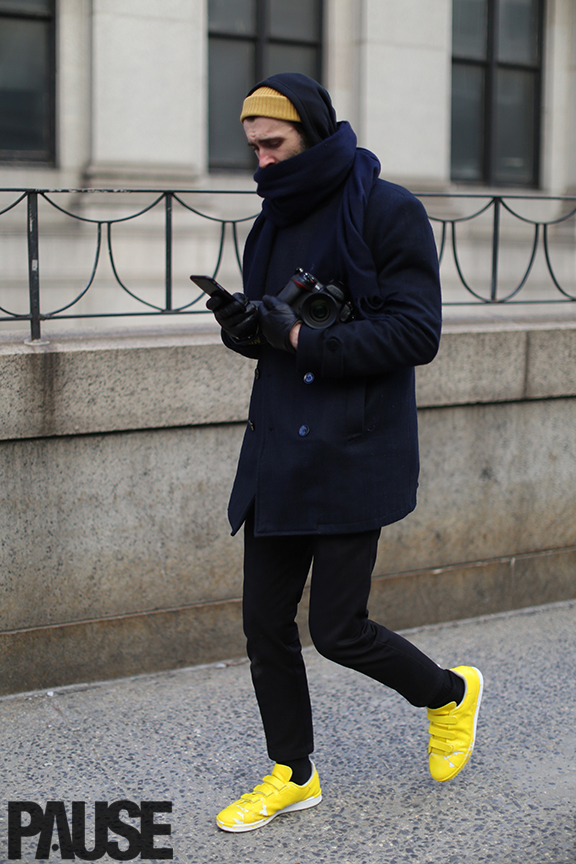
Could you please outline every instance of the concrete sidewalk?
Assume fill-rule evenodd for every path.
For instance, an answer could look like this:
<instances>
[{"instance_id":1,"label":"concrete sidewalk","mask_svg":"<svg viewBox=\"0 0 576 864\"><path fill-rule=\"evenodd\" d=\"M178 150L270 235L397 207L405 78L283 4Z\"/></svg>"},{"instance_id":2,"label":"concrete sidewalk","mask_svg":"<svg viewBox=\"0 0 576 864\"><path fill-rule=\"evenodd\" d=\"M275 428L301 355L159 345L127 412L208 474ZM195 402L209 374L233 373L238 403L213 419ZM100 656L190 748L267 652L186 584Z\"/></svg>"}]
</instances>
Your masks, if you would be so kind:
<instances>
[{"instance_id":1,"label":"concrete sidewalk","mask_svg":"<svg viewBox=\"0 0 576 864\"><path fill-rule=\"evenodd\" d=\"M485 675L485 697L480 716L477 744L471 762L455 780L443 786L429 778L426 759L427 725L425 714L375 682L330 663L308 648L306 652L316 729L316 759L325 798L318 808L278 818L261 830L240 835L223 834L214 826L215 812L251 787L270 769L246 661L237 661L0 699L3 803L0 818L0 861L7 860L7 800L86 802L89 815L96 800L173 801L173 814L162 818L172 823L172 838L156 838L156 846L173 845L175 862L213 862L217 864L368 864L372 862L435 864L502 862L509 864L573 864L576 860L576 601L409 631L407 636L442 665L471 664L479 666ZM33 863L38 838L24 839L22 860ZM52 852L49 860L61 861L59 852Z\"/></svg>"}]
</instances>

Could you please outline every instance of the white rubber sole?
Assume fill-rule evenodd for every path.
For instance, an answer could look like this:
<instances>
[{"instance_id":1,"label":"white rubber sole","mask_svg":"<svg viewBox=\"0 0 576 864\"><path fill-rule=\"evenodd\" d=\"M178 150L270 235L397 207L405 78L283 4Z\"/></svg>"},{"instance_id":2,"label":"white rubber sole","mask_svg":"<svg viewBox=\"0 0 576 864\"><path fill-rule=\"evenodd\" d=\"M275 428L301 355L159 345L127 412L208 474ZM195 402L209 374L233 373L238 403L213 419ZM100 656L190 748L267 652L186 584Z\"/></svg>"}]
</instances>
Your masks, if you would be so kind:
<instances>
[{"instance_id":1,"label":"white rubber sole","mask_svg":"<svg viewBox=\"0 0 576 864\"><path fill-rule=\"evenodd\" d=\"M462 767L467 763L471 756L475 745L477 725L478 717L483 695L484 681L481 671L475 667L469 667L474 669L477 673L479 678L479 689L474 718L472 740L468 752L466 760Z\"/></svg>"},{"instance_id":2,"label":"white rubber sole","mask_svg":"<svg viewBox=\"0 0 576 864\"><path fill-rule=\"evenodd\" d=\"M248 825L243 825L231 826L225 825L216 820L217 825L221 830L232 833L242 833L257 829L266 825L277 816L292 812L308 809L318 804L322 801L322 794L321 795L288 805L270 816Z\"/></svg>"}]
</instances>

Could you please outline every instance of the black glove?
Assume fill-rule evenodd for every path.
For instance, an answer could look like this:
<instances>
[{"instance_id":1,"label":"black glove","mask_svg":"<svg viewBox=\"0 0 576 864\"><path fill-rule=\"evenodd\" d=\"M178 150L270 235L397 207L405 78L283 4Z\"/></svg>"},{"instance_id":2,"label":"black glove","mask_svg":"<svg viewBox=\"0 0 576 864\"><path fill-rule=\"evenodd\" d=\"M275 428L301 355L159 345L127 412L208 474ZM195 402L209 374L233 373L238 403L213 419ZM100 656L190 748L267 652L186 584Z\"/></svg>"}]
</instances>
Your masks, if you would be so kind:
<instances>
[{"instance_id":1,"label":"black glove","mask_svg":"<svg viewBox=\"0 0 576 864\"><path fill-rule=\"evenodd\" d=\"M261 331L270 345L278 349L294 353L296 353L289 339L291 329L299 320L289 305L275 296L265 295L259 307L258 311Z\"/></svg>"},{"instance_id":2,"label":"black glove","mask_svg":"<svg viewBox=\"0 0 576 864\"><path fill-rule=\"evenodd\" d=\"M225 302L221 297L215 296L210 297L206 304L207 308L214 312L216 320L225 331L236 340L242 341L255 339L258 329L258 311L255 305L242 293L235 293L232 301Z\"/></svg>"}]
</instances>

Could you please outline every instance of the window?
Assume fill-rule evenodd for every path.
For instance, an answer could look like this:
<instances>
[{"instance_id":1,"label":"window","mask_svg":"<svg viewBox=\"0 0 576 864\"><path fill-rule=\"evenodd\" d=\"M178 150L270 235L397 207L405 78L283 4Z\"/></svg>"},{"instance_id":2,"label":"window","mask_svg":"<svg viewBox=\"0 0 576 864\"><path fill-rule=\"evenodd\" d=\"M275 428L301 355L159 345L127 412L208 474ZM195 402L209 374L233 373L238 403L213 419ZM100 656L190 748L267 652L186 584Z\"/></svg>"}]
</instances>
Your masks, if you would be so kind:
<instances>
[{"instance_id":1,"label":"window","mask_svg":"<svg viewBox=\"0 0 576 864\"><path fill-rule=\"evenodd\" d=\"M54 0L0 0L0 160L38 162L53 164L55 158L54 105L54 60L55 48L54 25Z\"/></svg>"},{"instance_id":2,"label":"window","mask_svg":"<svg viewBox=\"0 0 576 864\"><path fill-rule=\"evenodd\" d=\"M452 129L452 180L500 185L538 186L539 178L539 148L543 13L543 0L453 0Z\"/></svg>"},{"instance_id":3,"label":"window","mask_svg":"<svg viewBox=\"0 0 576 864\"><path fill-rule=\"evenodd\" d=\"M209 149L211 169L251 169L255 165L253 155L248 147L239 119L242 102L248 90L260 80L280 72L301 72L320 81L321 73L321 47L322 15L321 0L209 0Z\"/></svg>"}]
</instances>

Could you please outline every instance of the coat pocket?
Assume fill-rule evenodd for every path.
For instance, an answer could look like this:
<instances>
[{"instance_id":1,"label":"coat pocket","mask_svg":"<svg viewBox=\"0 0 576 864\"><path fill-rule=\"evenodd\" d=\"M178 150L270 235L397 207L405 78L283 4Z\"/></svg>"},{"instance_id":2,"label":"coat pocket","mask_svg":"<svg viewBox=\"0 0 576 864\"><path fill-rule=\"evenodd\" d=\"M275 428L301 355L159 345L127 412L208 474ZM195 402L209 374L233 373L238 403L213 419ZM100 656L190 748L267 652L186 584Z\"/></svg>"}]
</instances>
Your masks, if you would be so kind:
<instances>
[{"instance_id":1,"label":"coat pocket","mask_svg":"<svg viewBox=\"0 0 576 864\"><path fill-rule=\"evenodd\" d=\"M348 439L357 437L365 432L365 415L366 381L363 377L355 379L351 379L347 387L346 402L346 414L345 427L346 435Z\"/></svg>"}]
</instances>

